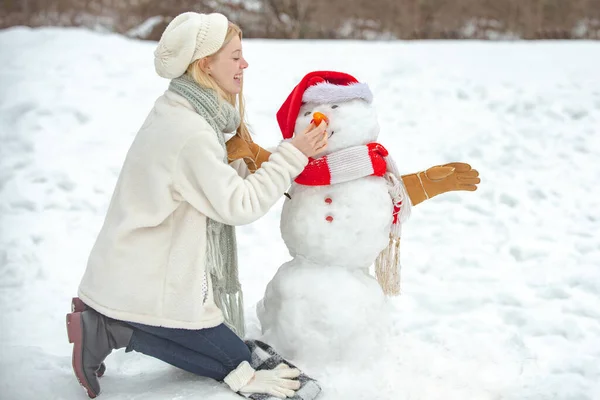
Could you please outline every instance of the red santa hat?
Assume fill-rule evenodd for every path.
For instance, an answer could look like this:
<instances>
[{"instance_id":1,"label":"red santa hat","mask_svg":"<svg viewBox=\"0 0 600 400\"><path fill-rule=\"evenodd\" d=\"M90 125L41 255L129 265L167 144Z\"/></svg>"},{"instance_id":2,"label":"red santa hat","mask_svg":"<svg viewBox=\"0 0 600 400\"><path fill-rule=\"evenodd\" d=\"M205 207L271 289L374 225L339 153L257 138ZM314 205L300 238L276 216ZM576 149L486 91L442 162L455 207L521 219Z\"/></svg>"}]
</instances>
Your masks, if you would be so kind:
<instances>
[{"instance_id":1,"label":"red santa hat","mask_svg":"<svg viewBox=\"0 0 600 400\"><path fill-rule=\"evenodd\" d=\"M288 139L293 136L297 117L302 104L310 102L319 104L341 102L349 101L355 99L362 99L371 104L373 96L367 84L361 83L354 77L345 73L333 71L316 71L310 73L303 77L289 95L277 113L277 119L284 138Z\"/></svg>"}]
</instances>

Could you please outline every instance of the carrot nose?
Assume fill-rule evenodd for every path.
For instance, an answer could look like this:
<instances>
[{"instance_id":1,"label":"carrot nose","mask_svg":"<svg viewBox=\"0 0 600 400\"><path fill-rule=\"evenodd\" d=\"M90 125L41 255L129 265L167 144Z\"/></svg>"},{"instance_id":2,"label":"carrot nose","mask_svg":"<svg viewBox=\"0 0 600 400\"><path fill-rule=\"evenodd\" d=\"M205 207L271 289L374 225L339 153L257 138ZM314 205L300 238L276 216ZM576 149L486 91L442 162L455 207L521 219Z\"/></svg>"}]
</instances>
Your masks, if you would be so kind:
<instances>
[{"instance_id":1,"label":"carrot nose","mask_svg":"<svg viewBox=\"0 0 600 400\"><path fill-rule=\"evenodd\" d=\"M323 120L327 123L325 124L329 124L329 120L327 116L322 113L318 112L314 112L312 117L313 117L312 121L317 127Z\"/></svg>"}]
</instances>

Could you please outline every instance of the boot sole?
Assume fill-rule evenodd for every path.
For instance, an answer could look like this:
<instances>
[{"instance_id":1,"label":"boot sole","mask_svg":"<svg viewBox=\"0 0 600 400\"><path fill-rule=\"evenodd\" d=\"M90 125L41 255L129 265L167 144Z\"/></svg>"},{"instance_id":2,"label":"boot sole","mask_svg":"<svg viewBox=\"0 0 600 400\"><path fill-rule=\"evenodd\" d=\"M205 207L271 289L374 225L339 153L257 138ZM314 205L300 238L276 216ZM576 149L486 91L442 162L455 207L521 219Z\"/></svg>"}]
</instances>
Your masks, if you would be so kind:
<instances>
[{"instance_id":1,"label":"boot sole","mask_svg":"<svg viewBox=\"0 0 600 400\"><path fill-rule=\"evenodd\" d=\"M100 393L95 393L89 385L83 371L82 355L83 341L82 333L83 329L82 321L80 312L67 314L66 318L67 330L69 342L73 344L72 363L73 370L79 383L85 390L90 398L95 398Z\"/></svg>"},{"instance_id":2,"label":"boot sole","mask_svg":"<svg viewBox=\"0 0 600 400\"><path fill-rule=\"evenodd\" d=\"M72 313L81 312L85 311L88 307L80 298L76 297L74 297L73 299L72 297L71 309ZM98 370L96 371L96 375L99 379L100 378L105 374L106 368L104 361L100 366Z\"/></svg>"}]
</instances>

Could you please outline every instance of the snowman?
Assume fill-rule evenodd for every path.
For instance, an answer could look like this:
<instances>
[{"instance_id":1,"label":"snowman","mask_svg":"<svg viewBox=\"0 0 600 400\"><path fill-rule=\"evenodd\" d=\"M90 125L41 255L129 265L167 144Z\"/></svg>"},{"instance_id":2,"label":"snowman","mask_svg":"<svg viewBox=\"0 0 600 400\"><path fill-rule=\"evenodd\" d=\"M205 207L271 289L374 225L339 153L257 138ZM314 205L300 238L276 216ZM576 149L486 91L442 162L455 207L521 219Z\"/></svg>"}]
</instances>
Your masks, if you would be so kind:
<instances>
[{"instance_id":1,"label":"snowman","mask_svg":"<svg viewBox=\"0 0 600 400\"><path fill-rule=\"evenodd\" d=\"M385 349L390 314L386 297L399 295L399 249L401 226L408 218L411 207L439 194L456 190L475 191L479 173L466 163L452 163L433 167L417 173L400 176L396 166L384 147L376 142L379 134L378 118L372 103L372 94L368 86L350 75L333 71L316 71L306 75L290 94L276 115L285 140L305 128L311 121L318 122L323 118L327 121L328 146L324 152L311 159L308 165L291 186L283 207L280 224L281 233L292 259L282 265L267 286L263 299L257 304L257 314L262 327L262 339L271 344L286 357L305 362L328 362L343 361L366 362L377 359ZM370 273L373 265L376 274Z\"/></svg>"},{"instance_id":2,"label":"snowman","mask_svg":"<svg viewBox=\"0 0 600 400\"><path fill-rule=\"evenodd\" d=\"M312 360L342 360L349 355L354 359L360 354L363 358L376 355L375 351L386 331L386 294L398 294L398 262L399 228L411 209L407 194L393 163L384 147L376 143L379 132L378 118L372 103L372 95L367 85L346 74L329 71L319 71L308 74L290 95L278 113L278 119L285 138L291 138L294 132L300 132L313 120L324 118L328 121L328 145L325 151L314 158L289 189L282 211L280 229L292 259L281 266L269 284L257 310L265 341L269 342L285 356L296 359L305 358ZM370 273L370 267L376 262L379 281Z\"/></svg>"}]
</instances>

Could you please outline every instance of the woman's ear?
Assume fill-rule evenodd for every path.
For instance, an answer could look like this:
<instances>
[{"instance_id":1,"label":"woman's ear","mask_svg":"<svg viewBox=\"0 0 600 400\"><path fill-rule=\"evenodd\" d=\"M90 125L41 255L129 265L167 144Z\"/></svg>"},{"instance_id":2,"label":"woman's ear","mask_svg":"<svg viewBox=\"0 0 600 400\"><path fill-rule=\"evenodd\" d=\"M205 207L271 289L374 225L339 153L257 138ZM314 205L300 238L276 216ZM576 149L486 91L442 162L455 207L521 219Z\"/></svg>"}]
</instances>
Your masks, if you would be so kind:
<instances>
[{"instance_id":1,"label":"woman's ear","mask_svg":"<svg viewBox=\"0 0 600 400\"><path fill-rule=\"evenodd\" d=\"M210 62L208 57L205 57L199 60L199 66L202 71L209 75L210 75Z\"/></svg>"}]
</instances>

